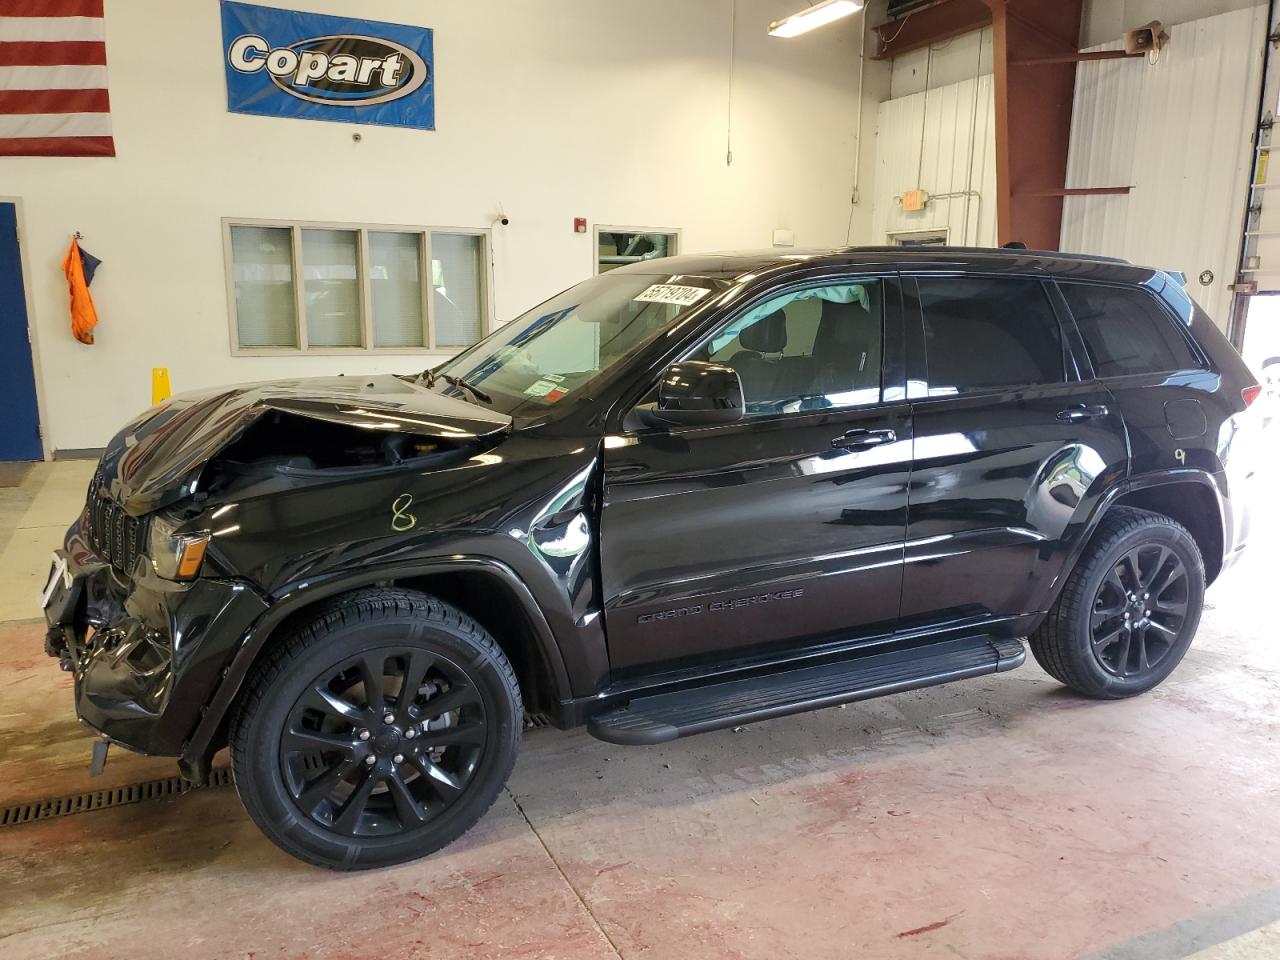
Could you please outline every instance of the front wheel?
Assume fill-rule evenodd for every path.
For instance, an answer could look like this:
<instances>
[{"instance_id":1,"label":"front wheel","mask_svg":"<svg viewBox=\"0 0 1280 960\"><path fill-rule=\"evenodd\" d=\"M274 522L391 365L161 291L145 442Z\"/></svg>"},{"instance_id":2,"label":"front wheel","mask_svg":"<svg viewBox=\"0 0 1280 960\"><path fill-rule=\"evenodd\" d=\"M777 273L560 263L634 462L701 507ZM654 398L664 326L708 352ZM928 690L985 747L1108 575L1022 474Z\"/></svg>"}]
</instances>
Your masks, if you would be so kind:
<instances>
[{"instance_id":1,"label":"front wheel","mask_svg":"<svg viewBox=\"0 0 1280 960\"><path fill-rule=\"evenodd\" d=\"M390 865L427 855L460 836L490 807L509 775L517 755L522 713L520 693L511 665L488 632L461 612L424 594L409 590L379 589L350 593L329 603L278 643L249 679L232 723L232 758L236 787L249 814L272 842L300 860L345 871Z\"/></svg>"},{"instance_id":2,"label":"front wheel","mask_svg":"<svg viewBox=\"0 0 1280 960\"><path fill-rule=\"evenodd\" d=\"M1047 617L1029 639L1033 656L1050 675L1083 695L1101 699L1117 699L1141 694L1162 682L1179 663L1193 639L1201 615L1205 585L1203 561L1195 540L1183 526L1166 516L1130 508L1113 508L1105 517Z\"/></svg>"}]
</instances>

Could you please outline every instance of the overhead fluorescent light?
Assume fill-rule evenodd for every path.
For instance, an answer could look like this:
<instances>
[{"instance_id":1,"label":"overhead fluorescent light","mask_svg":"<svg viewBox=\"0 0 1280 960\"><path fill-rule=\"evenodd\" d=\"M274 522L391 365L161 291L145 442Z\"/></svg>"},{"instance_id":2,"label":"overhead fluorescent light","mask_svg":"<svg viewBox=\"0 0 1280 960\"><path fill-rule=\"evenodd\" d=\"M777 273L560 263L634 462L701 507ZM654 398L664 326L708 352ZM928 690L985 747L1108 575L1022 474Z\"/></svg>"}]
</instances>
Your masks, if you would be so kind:
<instances>
[{"instance_id":1,"label":"overhead fluorescent light","mask_svg":"<svg viewBox=\"0 0 1280 960\"><path fill-rule=\"evenodd\" d=\"M806 9L782 20L772 22L768 31L769 35L779 37L793 37L807 32L852 14L863 8L863 0L823 0Z\"/></svg>"}]
</instances>

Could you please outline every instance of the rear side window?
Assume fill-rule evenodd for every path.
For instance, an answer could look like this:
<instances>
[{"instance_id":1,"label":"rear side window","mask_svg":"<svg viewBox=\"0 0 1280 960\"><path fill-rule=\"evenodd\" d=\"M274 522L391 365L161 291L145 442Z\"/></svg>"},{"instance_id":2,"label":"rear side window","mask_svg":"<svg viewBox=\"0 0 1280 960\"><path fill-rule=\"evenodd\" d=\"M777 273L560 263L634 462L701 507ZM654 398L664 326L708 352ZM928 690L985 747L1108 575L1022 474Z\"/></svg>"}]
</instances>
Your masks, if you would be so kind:
<instances>
[{"instance_id":1,"label":"rear side window","mask_svg":"<svg viewBox=\"0 0 1280 960\"><path fill-rule=\"evenodd\" d=\"M1139 290L1061 282L1060 286L1083 337L1097 376L1103 378L1149 373L1166 373L1200 366L1189 346L1168 317L1151 296Z\"/></svg>"},{"instance_id":2,"label":"rear side window","mask_svg":"<svg viewBox=\"0 0 1280 960\"><path fill-rule=\"evenodd\" d=\"M1014 386L1065 382L1065 367L1060 328L1042 284L1036 280L973 277L969 278L918 278L918 283L925 330L929 396L947 396Z\"/></svg>"}]
</instances>

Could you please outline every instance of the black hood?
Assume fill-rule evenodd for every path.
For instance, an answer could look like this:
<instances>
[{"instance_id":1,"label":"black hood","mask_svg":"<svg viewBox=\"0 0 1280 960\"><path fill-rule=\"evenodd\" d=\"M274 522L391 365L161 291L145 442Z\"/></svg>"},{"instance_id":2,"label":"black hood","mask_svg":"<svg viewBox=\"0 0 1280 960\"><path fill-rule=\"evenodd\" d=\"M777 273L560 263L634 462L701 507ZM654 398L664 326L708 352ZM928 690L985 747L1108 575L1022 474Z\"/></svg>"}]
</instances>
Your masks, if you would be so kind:
<instances>
[{"instance_id":1,"label":"black hood","mask_svg":"<svg viewBox=\"0 0 1280 960\"><path fill-rule=\"evenodd\" d=\"M254 383L178 395L143 414L113 438L102 459L98 479L109 495L133 515L141 515L195 493L201 468L263 415L274 411L382 433L395 432L459 441L486 437L511 429L511 417L463 400L441 395L419 384L388 375L367 377L324 377Z\"/></svg>"}]
</instances>

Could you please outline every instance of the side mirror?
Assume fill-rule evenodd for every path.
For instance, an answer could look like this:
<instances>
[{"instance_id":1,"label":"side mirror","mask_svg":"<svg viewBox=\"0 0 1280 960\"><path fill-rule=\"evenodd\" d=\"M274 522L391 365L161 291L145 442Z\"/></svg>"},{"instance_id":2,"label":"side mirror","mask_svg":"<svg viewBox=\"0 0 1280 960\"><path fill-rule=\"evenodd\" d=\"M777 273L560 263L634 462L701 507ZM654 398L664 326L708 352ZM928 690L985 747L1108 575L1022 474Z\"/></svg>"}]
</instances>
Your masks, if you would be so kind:
<instances>
[{"instance_id":1,"label":"side mirror","mask_svg":"<svg viewBox=\"0 0 1280 960\"><path fill-rule=\"evenodd\" d=\"M657 405L646 409L640 407L642 419L650 425L702 426L733 422L742 418L745 413L742 385L737 371L725 365L702 361L683 361L669 366L659 386Z\"/></svg>"}]
</instances>

